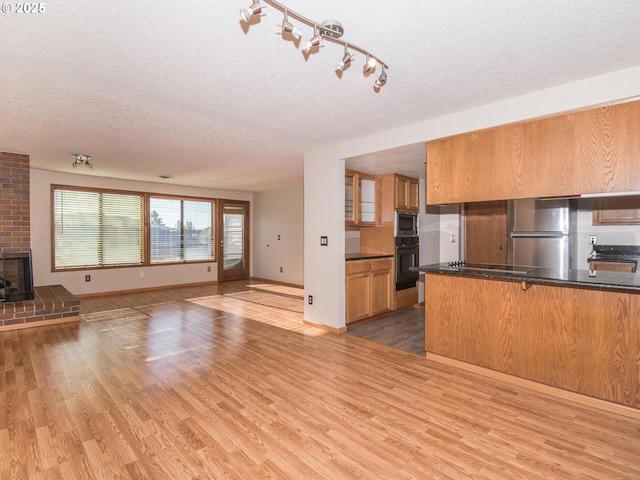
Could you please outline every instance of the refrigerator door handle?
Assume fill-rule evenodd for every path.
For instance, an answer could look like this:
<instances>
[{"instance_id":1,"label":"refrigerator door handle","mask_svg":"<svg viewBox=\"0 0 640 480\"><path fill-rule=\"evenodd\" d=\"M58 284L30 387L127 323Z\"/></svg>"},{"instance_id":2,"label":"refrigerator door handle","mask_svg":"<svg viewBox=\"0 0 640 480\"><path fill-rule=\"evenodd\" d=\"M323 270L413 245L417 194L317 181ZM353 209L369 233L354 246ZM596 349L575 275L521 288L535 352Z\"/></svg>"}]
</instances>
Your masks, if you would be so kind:
<instances>
[{"instance_id":1,"label":"refrigerator door handle","mask_svg":"<svg viewBox=\"0 0 640 480\"><path fill-rule=\"evenodd\" d=\"M509 235L510 238L559 238L567 235L563 233L551 231L547 232L541 231L536 231L532 232L510 232Z\"/></svg>"}]
</instances>

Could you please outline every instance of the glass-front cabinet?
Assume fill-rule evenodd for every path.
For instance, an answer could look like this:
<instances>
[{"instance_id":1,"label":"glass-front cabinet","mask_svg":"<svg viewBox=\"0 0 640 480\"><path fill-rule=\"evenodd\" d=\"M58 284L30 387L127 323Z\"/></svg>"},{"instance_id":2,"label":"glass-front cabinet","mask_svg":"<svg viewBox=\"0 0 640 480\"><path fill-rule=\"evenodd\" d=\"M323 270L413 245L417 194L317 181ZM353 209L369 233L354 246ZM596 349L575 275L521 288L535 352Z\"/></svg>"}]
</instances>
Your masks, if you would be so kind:
<instances>
[{"instance_id":1,"label":"glass-front cabinet","mask_svg":"<svg viewBox=\"0 0 640 480\"><path fill-rule=\"evenodd\" d=\"M378 223L378 211L376 189L376 177L364 174L357 171L345 170L345 222L346 226L375 225Z\"/></svg>"}]
</instances>

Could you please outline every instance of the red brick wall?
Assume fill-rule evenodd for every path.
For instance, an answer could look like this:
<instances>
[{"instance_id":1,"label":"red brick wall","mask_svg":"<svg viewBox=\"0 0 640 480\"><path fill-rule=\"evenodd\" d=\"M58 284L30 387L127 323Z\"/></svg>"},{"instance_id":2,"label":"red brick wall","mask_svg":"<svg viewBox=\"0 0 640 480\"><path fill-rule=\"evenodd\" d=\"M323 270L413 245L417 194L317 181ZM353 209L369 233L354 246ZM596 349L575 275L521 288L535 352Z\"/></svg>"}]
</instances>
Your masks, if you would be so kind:
<instances>
[{"instance_id":1,"label":"red brick wall","mask_svg":"<svg viewBox=\"0 0 640 480\"><path fill-rule=\"evenodd\" d=\"M16 249L25 250L30 248L30 202L29 183L30 179L29 160L29 155L18 154L5 152L0 152L0 251L4 249Z\"/></svg>"}]
</instances>

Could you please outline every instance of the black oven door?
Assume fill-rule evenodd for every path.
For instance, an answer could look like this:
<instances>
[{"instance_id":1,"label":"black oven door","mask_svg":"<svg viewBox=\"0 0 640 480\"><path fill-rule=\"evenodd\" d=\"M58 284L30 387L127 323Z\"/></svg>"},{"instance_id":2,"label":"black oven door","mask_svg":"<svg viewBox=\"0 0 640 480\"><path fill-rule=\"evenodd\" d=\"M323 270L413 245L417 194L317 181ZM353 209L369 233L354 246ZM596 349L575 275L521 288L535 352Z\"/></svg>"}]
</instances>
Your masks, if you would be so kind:
<instances>
[{"instance_id":1,"label":"black oven door","mask_svg":"<svg viewBox=\"0 0 640 480\"><path fill-rule=\"evenodd\" d=\"M414 287L418 279L419 275L419 271L411 271L412 267L419 267L419 245L415 244L411 245L396 245L396 253L395 257L396 263L396 291Z\"/></svg>"}]
</instances>

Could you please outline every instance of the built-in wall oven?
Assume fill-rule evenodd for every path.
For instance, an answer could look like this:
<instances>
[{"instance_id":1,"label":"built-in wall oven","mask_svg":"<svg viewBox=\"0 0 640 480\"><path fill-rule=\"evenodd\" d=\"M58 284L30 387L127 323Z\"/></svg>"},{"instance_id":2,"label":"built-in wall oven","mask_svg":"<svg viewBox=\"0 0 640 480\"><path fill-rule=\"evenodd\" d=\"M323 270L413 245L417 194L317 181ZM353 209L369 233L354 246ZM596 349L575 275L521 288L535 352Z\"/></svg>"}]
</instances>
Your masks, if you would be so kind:
<instances>
[{"instance_id":1,"label":"built-in wall oven","mask_svg":"<svg viewBox=\"0 0 640 480\"><path fill-rule=\"evenodd\" d=\"M419 271L411 271L411 268L419 266L419 237L416 236L408 237L395 237L395 263L396 291L415 287L419 276Z\"/></svg>"}]
</instances>

